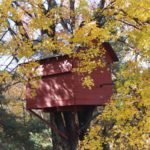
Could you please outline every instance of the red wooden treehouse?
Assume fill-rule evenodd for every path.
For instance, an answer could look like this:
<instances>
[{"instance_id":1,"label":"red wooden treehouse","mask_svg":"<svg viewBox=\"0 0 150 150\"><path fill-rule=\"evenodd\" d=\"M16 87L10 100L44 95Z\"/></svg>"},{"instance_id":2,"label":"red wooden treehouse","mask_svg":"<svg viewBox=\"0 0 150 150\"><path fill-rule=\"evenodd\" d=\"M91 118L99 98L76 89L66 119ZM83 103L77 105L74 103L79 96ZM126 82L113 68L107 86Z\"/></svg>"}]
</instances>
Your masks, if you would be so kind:
<instances>
[{"instance_id":1,"label":"red wooden treehouse","mask_svg":"<svg viewBox=\"0 0 150 150\"><path fill-rule=\"evenodd\" d=\"M106 67L100 69L100 68L96 69L91 75L94 80L95 85L94 86L91 90L82 86L81 80L81 76L74 72L72 72L72 68L74 67L74 61L76 61L72 59L67 56L62 56L44 59L39 61L41 65L38 67L39 75L42 77L37 81L38 83L38 87L36 88L36 92L35 96L30 97L32 89L28 85L27 88L27 109L31 110L32 109L41 109L45 111L60 110L69 110L75 107L77 108L82 106L87 106L95 105L93 106L103 105L108 102L110 98L112 95L112 86L111 69L111 65L114 61L118 61L118 59L115 53L109 43L103 43L103 47L106 49L105 58L106 63Z\"/></svg>"},{"instance_id":2,"label":"red wooden treehouse","mask_svg":"<svg viewBox=\"0 0 150 150\"><path fill-rule=\"evenodd\" d=\"M71 70L75 67L77 59L72 59L67 56L61 56L50 58L44 59L39 61L40 65L38 68L38 73L40 77L37 81L35 76L34 80L39 83L35 90L35 95L31 97L33 89L31 85L27 85L26 99L27 101L27 109L35 115L41 119L56 133L67 140L70 144L71 147L76 145L75 139L78 139L77 136L82 140L86 131L88 127L87 124L89 124L89 118L92 118L92 114L95 107L101 105L105 105L109 100L112 95L112 89L111 66L112 62L119 61L115 53L109 43L103 43L103 47L105 48L106 52L104 58L106 62L106 66L103 68L97 68L91 75L94 81L94 86L92 89L84 88L81 82L81 76ZM50 123L45 120L37 113L32 109L39 109L46 112L50 112L51 116L55 122ZM66 128L63 130L61 130L60 126ZM63 117L63 118L58 121L59 117ZM67 133L63 131L67 129ZM79 119L74 119L77 117ZM75 130L78 128L78 131Z\"/></svg>"}]
</instances>

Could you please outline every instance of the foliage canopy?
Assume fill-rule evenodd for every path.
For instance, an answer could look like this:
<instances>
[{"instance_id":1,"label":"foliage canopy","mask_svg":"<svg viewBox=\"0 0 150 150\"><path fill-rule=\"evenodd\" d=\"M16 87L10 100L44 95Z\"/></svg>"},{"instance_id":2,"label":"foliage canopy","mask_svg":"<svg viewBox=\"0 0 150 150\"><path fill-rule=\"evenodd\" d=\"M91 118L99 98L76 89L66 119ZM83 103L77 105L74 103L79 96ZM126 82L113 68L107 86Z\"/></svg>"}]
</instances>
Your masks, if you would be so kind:
<instances>
[{"instance_id":1,"label":"foliage canopy","mask_svg":"<svg viewBox=\"0 0 150 150\"><path fill-rule=\"evenodd\" d=\"M150 147L149 139L150 129L150 104L149 99L150 81L149 76L150 72L149 68L150 52L150 46L149 42L150 38L150 0L125 0L100 0L98 5L91 3L93 5L89 5L89 1L83 0L78 1L78 0L59 1L51 0L12 0L2 0L0 3L0 56L11 56L11 60L0 73L1 75L0 82L1 96L9 86L11 80L25 81L25 76L29 76L33 67L39 65L33 61L24 66L18 65L8 73L9 65L14 61L19 62L22 57L24 57L29 60L33 58L33 55L41 53L53 55L56 54L67 54L74 57L78 57L81 62L75 70L79 73L90 73L97 67L103 67L104 63L102 59L97 62L92 59L98 56L101 58L105 54L103 50L99 51L99 48L103 42L110 41L118 53L120 60L118 64L114 66L113 74L116 81L115 88L115 93L110 104L107 105L102 115L96 119L100 121L93 125L88 135L83 143L83 149L102 149L105 147L110 147L113 149L149 149ZM93 85L91 77L87 75L83 80L83 85L90 87ZM84 47L88 47L87 51L76 52L77 46ZM92 42L97 39L96 43Z\"/></svg>"}]
</instances>

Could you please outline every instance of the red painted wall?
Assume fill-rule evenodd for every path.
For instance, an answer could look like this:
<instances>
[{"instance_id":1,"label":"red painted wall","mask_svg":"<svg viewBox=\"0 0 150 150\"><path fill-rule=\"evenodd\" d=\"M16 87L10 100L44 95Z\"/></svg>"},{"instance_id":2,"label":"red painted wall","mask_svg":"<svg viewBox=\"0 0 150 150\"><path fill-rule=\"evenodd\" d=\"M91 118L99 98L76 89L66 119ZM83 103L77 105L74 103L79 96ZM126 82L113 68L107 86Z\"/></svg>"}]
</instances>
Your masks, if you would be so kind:
<instances>
[{"instance_id":1,"label":"red painted wall","mask_svg":"<svg viewBox=\"0 0 150 150\"><path fill-rule=\"evenodd\" d=\"M73 72L72 71L71 73L73 60L72 60L66 56L55 58L51 58L44 60L40 61L40 65L38 69L39 76L41 76L41 80L37 80L38 84L38 85L35 91L36 91L36 96L31 97L31 89L30 85L27 85L26 100L27 98L27 109L36 109L57 108L61 106L62 106L95 105L103 105L108 102L110 98L112 95L112 89L111 68L111 63L113 62L113 58L111 57L110 53L107 52L105 57L107 64L105 68L99 68L94 71L91 75L94 80L95 85L94 86L91 90L87 88L84 88L81 83L81 76L80 76Z\"/></svg>"}]
</instances>

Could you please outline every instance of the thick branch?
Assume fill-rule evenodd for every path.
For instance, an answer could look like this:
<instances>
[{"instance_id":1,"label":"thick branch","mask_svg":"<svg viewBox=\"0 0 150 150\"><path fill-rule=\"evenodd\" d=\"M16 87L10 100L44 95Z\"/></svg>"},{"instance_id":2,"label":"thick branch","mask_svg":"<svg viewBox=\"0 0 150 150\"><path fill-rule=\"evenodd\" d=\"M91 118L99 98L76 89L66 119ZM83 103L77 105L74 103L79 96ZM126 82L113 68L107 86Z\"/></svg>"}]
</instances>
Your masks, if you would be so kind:
<instances>
[{"instance_id":1,"label":"thick branch","mask_svg":"<svg viewBox=\"0 0 150 150\"><path fill-rule=\"evenodd\" d=\"M57 4L55 0L47 0L48 10L48 11L53 8L57 6Z\"/></svg>"},{"instance_id":2,"label":"thick branch","mask_svg":"<svg viewBox=\"0 0 150 150\"><path fill-rule=\"evenodd\" d=\"M32 18L33 17L32 14L31 14L23 7L16 1L12 2L18 7L22 9L28 16Z\"/></svg>"},{"instance_id":3,"label":"thick branch","mask_svg":"<svg viewBox=\"0 0 150 150\"><path fill-rule=\"evenodd\" d=\"M102 0L100 1L98 7L99 5L99 8L103 9L105 5L105 0Z\"/></svg>"},{"instance_id":4,"label":"thick branch","mask_svg":"<svg viewBox=\"0 0 150 150\"><path fill-rule=\"evenodd\" d=\"M62 26L66 32L70 32L70 30L69 29L66 21L63 17L61 12L59 12L60 18L60 22ZM60 4L60 8L61 8L65 7L63 5L64 0L62 0Z\"/></svg>"},{"instance_id":5,"label":"thick branch","mask_svg":"<svg viewBox=\"0 0 150 150\"><path fill-rule=\"evenodd\" d=\"M115 20L123 23L136 29L141 30L139 27L135 25L130 23L123 20L117 19L115 19Z\"/></svg>"},{"instance_id":6,"label":"thick branch","mask_svg":"<svg viewBox=\"0 0 150 150\"><path fill-rule=\"evenodd\" d=\"M73 34L73 31L75 27L75 0L70 0L70 19L71 31Z\"/></svg>"}]
</instances>

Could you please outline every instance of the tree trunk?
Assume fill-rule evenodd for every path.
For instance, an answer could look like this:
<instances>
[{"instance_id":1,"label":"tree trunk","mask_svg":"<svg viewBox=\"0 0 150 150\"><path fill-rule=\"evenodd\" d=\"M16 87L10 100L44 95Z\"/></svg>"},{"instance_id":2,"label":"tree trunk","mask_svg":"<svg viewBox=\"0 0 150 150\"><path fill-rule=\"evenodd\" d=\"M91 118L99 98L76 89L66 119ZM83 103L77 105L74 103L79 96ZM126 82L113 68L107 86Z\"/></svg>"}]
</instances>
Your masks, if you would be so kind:
<instances>
[{"instance_id":1,"label":"tree trunk","mask_svg":"<svg viewBox=\"0 0 150 150\"><path fill-rule=\"evenodd\" d=\"M51 123L60 131L64 133L67 137L67 139L66 139L63 137L62 137L56 133L54 132L56 131L52 131L52 136L53 150L76 150L77 148L78 142L77 125L76 127L75 114L72 112L54 112L56 113L51 113L50 120L51 118Z\"/></svg>"},{"instance_id":2,"label":"tree trunk","mask_svg":"<svg viewBox=\"0 0 150 150\"><path fill-rule=\"evenodd\" d=\"M52 129L51 133L52 131L52 138L53 150L69 150L69 144L68 140L64 138L59 135L54 131ZM66 133L66 128L65 130L64 122L62 117L61 112L57 112L53 113L54 112L50 113L50 120L51 124L52 124L59 130L64 133Z\"/></svg>"},{"instance_id":3,"label":"tree trunk","mask_svg":"<svg viewBox=\"0 0 150 150\"><path fill-rule=\"evenodd\" d=\"M64 133L67 137L67 139L66 140L63 136L62 138L58 133L55 133L55 131L52 131L52 136L53 150L77 150L79 139L82 140L84 139L84 136L87 130L87 129L90 125L91 120L93 112L95 107L91 106L87 106L89 107L85 107L84 110L83 110L79 112L66 111L62 112L51 112L50 114L50 118L51 124L52 124L60 131Z\"/></svg>"}]
</instances>

